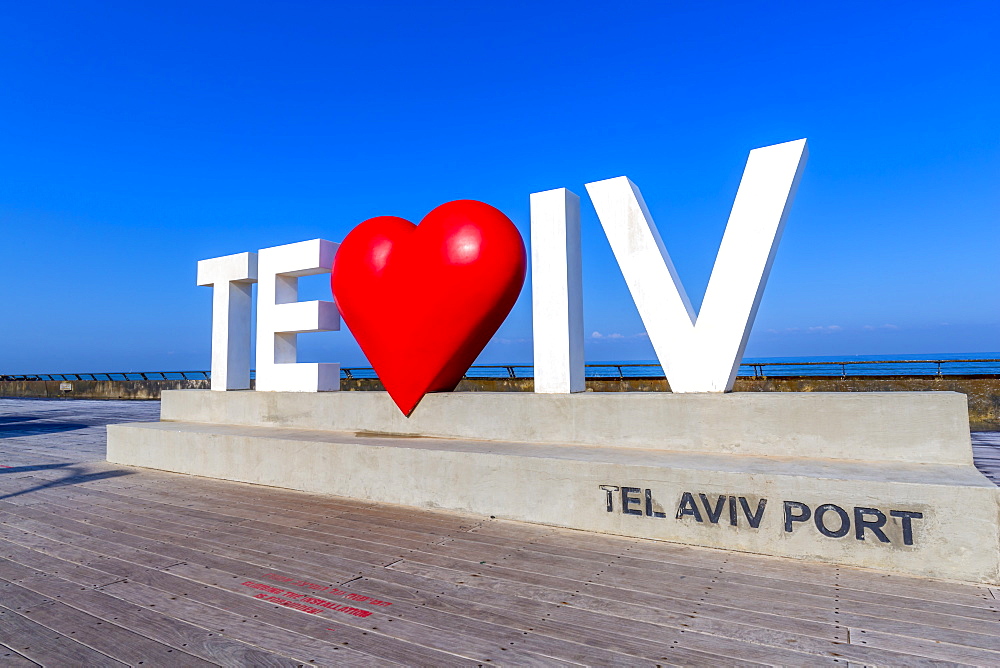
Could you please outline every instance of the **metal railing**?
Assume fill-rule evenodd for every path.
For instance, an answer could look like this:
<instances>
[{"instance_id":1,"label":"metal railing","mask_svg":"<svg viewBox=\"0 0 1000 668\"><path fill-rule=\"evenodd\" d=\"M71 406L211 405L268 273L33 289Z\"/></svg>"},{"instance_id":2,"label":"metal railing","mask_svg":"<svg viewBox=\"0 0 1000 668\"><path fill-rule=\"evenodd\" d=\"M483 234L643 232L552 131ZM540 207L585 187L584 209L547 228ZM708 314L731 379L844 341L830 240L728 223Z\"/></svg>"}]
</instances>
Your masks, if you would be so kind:
<instances>
[{"instance_id":1,"label":"metal railing","mask_svg":"<svg viewBox=\"0 0 1000 668\"><path fill-rule=\"evenodd\" d=\"M772 373L771 376L804 375L838 375L842 377L872 375L1000 375L1000 359L965 359L963 360L865 360L802 362L778 362L744 363L739 366L752 368L754 377L762 378L769 376L764 370L771 368L794 370L795 367L812 369L814 374L788 373ZM853 373L848 373L849 366Z\"/></svg>"},{"instance_id":2,"label":"metal railing","mask_svg":"<svg viewBox=\"0 0 1000 668\"><path fill-rule=\"evenodd\" d=\"M884 375L897 376L1000 375L1000 359L937 359L933 360L845 360L790 362L747 362L740 365L739 376L761 378L780 376L832 376L847 377ZM118 372L47 374L0 374L0 381L64 381L187 380L205 380L210 378L210 371L129 371ZM593 363L585 365L587 377L597 379L664 378L660 364L644 363ZM524 379L533 377L533 365L473 365L463 377L470 379ZM378 376L371 367L342 367L341 374L343 379L374 379Z\"/></svg>"},{"instance_id":3,"label":"metal railing","mask_svg":"<svg viewBox=\"0 0 1000 668\"><path fill-rule=\"evenodd\" d=\"M86 380L99 381L154 380L177 380L210 379L210 371L148 371L138 372L130 371L128 372L71 373L57 374L0 374L0 381L82 381Z\"/></svg>"}]
</instances>

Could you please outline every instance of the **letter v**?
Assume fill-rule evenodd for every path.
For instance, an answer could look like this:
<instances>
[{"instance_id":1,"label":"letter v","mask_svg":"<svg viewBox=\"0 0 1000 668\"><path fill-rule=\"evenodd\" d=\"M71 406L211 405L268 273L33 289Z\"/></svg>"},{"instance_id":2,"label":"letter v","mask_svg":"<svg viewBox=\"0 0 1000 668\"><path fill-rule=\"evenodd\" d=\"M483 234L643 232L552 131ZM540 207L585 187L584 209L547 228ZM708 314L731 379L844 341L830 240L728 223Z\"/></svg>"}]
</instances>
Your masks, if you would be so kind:
<instances>
[{"instance_id":1,"label":"letter v","mask_svg":"<svg viewBox=\"0 0 1000 668\"><path fill-rule=\"evenodd\" d=\"M805 139L751 150L700 311L697 317L638 188L625 176L587 184L587 189L673 393L731 391L780 238L808 154Z\"/></svg>"}]
</instances>

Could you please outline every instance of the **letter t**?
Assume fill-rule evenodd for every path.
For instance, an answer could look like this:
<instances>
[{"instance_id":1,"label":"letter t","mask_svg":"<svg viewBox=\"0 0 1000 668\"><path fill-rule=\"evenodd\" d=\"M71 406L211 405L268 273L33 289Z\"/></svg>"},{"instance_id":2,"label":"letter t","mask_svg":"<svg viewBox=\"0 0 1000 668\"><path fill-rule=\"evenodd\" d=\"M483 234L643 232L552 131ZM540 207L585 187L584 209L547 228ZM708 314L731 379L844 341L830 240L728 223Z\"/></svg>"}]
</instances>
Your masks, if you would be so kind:
<instances>
[{"instance_id":1,"label":"letter t","mask_svg":"<svg viewBox=\"0 0 1000 668\"><path fill-rule=\"evenodd\" d=\"M211 389L219 391L249 389L250 385L251 316L252 284L257 282L257 254L248 252L198 261L197 266L197 284L201 286L213 286Z\"/></svg>"}]
</instances>

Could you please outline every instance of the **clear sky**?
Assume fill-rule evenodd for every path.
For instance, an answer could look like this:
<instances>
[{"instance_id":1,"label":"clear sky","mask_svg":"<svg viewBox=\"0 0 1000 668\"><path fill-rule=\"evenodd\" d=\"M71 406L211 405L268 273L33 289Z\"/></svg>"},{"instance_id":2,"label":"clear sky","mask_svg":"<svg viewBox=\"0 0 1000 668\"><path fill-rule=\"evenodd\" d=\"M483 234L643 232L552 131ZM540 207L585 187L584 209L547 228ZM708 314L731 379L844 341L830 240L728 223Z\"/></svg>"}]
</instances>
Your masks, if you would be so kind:
<instances>
[{"instance_id":1,"label":"clear sky","mask_svg":"<svg viewBox=\"0 0 1000 668\"><path fill-rule=\"evenodd\" d=\"M807 137L811 154L747 350L749 356L952 353L1000 350L1000 69L1000 3L988 2L564 2L38 2L0 4L0 370L10 373L208 368L211 290L195 286L196 260L319 237L339 242L354 225L374 215L398 215L416 221L441 202L465 198L483 200L505 211L528 237L529 193L564 186L582 196L587 360L653 358L650 345L584 189L588 182L627 174L640 187L696 307L700 302L749 149ZM530 292L526 287L516 308L480 361L530 362ZM365 364L347 331L302 336L304 360ZM319 277L303 281L304 298L329 298L328 283Z\"/></svg>"}]
</instances>

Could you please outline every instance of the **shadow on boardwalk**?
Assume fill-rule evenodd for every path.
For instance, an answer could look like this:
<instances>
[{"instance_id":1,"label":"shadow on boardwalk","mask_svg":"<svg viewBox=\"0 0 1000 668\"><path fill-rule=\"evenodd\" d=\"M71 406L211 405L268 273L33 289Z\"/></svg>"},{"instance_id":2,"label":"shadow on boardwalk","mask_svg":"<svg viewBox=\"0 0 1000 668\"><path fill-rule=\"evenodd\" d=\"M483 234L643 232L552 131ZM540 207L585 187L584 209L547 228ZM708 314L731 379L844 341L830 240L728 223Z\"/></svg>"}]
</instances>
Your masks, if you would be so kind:
<instances>
[{"instance_id":1,"label":"shadow on boardwalk","mask_svg":"<svg viewBox=\"0 0 1000 668\"><path fill-rule=\"evenodd\" d=\"M14 497L50 488L86 483L129 475L134 472L122 470L104 471L93 473L87 473L83 467L75 465L43 465L39 466L7 467L0 470L0 475L4 474L59 470L66 472L66 476L58 479L40 483L22 490L0 495L0 500L5 500Z\"/></svg>"}]
</instances>

